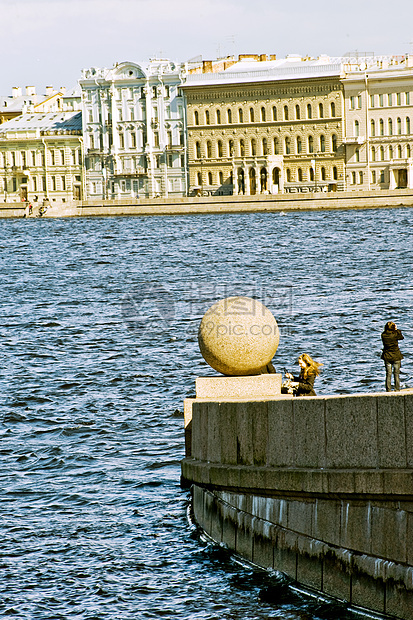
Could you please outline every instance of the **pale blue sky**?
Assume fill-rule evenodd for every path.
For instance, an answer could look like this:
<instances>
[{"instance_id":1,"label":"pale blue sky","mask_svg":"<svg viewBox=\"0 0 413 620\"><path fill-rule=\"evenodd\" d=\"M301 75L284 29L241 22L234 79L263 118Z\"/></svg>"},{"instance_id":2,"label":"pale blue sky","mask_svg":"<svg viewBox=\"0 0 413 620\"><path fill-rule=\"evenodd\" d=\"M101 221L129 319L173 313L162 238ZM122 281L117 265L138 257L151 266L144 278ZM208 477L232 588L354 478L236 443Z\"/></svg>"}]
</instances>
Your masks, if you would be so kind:
<instances>
[{"instance_id":1,"label":"pale blue sky","mask_svg":"<svg viewBox=\"0 0 413 620\"><path fill-rule=\"evenodd\" d=\"M233 53L275 53L279 58L291 53L315 56L324 53L331 56L339 56L349 51L372 52L379 54L402 54L413 50L413 0L399 0L393 4L380 0L263 0L8 0L0 0L0 48L1 52L0 95L10 95L12 86L34 85L40 93L47 85L73 87L80 76L81 69L93 66L112 66L114 62L128 60L138 62L159 55L182 61L201 55L206 59Z\"/></svg>"}]
</instances>

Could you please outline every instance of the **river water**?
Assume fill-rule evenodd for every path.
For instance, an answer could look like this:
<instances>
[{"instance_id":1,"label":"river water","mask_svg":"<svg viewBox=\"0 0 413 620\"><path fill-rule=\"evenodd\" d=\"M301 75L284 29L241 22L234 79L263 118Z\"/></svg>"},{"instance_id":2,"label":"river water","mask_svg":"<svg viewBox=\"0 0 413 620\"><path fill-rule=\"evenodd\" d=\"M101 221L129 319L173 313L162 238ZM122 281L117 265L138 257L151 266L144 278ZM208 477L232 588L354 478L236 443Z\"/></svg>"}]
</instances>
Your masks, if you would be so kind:
<instances>
[{"instance_id":1,"label":"river water","mask_svg":"<svg viewBox=\"0 0 413 620\"><path fill-rule=\"evenodd\" d=\"M274 363L278 371L297 370L296 359L304 351L325 365L315 387L320 394L379 391L385 386L380 337L385 322L393 318L404 333L401 386L412 386L412 262L413 210L400 208L378 210L166 217L0 220L1 270L1 475L0 616L5 618L138 620L147 618L239 620L345 618L347 613L332 606L324 607L284 589L274 577L239 564L223 550L204 542L187 520L188 492L180 488L180 461L184 454L182 400L193 392L195 376L210 373L199 354L196 335L200 318L213 302L228 295L252 295L267 305L279 322L281 339Z\"/></svg>"}]
</instances>

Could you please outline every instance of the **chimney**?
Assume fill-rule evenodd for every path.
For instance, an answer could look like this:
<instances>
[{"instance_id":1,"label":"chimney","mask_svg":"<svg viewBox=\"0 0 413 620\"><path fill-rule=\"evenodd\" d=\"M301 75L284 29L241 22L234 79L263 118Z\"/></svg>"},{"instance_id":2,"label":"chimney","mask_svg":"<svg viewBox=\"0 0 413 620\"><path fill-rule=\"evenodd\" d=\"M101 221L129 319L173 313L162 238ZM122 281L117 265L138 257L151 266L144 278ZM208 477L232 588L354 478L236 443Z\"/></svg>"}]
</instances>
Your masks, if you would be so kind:
<instances>
[{"instance_id":1,"label":"chimney","mask_svg":"<svg viewBox=\"0 0 413 620\"><path fill-rule=\"evenodd\" d=\"M19 97L22 95L22 91L21 87L12 87L12 97L15 98Z\"/></svg>"},{"instance_id":2,"label":"chimney","mask_svg":"<svg viewBox=\"0 0 413 620\"><path fill-rule=\"evenodd\" d=\"M47 86L45 90L46 92L46 96L49 97L53 95L54 93L54 91L53 86Z\"/></svg>"},{"instance_id":3,"label":"chimney","mask_svg":"<svg viewBox=\"0 0 413 620\"><path fill-rule=\"evenodd\" d=\"M268 61L267 60L267 55L265 54L260 54L259 60L262 62Z\"/></svg>"},{"instance_id":4,"label":"chimney","mask_svg":"<svg viewBox=\"0 0 413 620\"><path fill-rule=\"evenodd\" d=\"M270 56L270 60L273 61L277 60L276 59L276 54L271 54Z\"/></svg>"},{"instance_id":5,"label":"chimney","mask_svg":"<svg viewBox=\"0 0 413 620\"><path fill-rule=\"evenodd\" d=\"M213 69L213 65L212 61L203 61L203 65L202 72L205 73L212 73Z\"/></svg>"},{"instance_id":6,"label":"chimney","mask_svg":"<svg viewBox=\"0 0 413 620\"><path fill-rule=\"evenodd\" d=\"M60 88L60 92L64 95L66 94L66 88L65 86L61 86Z\"/></svg>"},{"instance_id":7,"label":"chimney","mask_svg":"<svg viewBox=\"0 0 413 620\"><path fill-rule=\"evenodd\" d=\"M31 97L35 95L36 93L36 88L33 86L26 86L25 91L26 89L26 95Z\"/></svg>"}]
</instances>

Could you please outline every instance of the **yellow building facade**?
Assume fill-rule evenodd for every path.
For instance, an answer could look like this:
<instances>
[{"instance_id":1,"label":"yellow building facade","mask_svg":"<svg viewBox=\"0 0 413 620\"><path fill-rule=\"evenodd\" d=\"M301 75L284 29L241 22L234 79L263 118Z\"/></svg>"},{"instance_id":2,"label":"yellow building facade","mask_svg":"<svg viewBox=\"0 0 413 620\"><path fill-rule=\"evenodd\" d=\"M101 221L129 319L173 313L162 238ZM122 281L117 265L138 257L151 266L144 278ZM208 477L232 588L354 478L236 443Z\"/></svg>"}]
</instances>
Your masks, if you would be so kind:
<instances>
[{"instance_id":1,"label":"yellow building facade","mask_svg":"<svg viewBox=\"0 0 413 620\"><path fill-rule=\"evenodd\" d=\"M183 87L186 96L188 140L188 159L190 194L207 194L275 194L279 192L303 192L343 190L344 184L343 110L344 103L340 63L332 63L325 59L314 61L293 57L281 61L269 60L262 56L251 58L245 57L221 73L189 75Z\"/></svg>"}]
</instances>

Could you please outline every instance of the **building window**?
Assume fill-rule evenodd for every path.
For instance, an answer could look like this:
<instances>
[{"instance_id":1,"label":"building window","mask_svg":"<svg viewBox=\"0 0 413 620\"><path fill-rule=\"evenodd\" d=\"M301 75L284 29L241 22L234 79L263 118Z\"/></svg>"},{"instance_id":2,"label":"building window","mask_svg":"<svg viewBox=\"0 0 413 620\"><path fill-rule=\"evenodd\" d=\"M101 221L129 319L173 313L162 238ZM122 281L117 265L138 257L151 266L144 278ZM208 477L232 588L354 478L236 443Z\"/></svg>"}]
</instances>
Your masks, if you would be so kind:
<instances>
[{"instance_id":1,"label":"building window","mask_svg":"<svg viewBox=\"0 0 413 620\"><path fill-rule=\"evenodd\" d=\"M397 105L400 106L401 104L401 93L399 93L401 92L397 93L396 97Z\"/></svg>"},{"instance_id":2,"label":"building window","mask_svg":"<svg viewBox=\"0 0 413 620\"><path fill-rule=\"evenodd\" d=\"M336 166L334 166L333 169L333 180L338 180L338 170Z\"/></svg>"},{"instance_id":3,"label":"building window","mask_svg":"<svg viewBox=\"0 0 413 620\"><path fill-rule=\"evenodd\" d=\"M359 174L359 184L362 185L363 183L363 171L360 171Z\"/></svg>"},{"instance_id":4,"label":"building window","mask_svg":"<svg viewBox=\"0 0 413 620\"><path fill-rule=\"evenodd\" d=\"M157 88L158 87L154 86L152 88L152 94L153 98L157 98Z\"/></svg>"},{"instance_id":5,"label":"building window","mask_svg":"<svg viewBox=\"0 0 413 620\"><path fill-rule=\"evenodd\" d=\"M379 181L380 183L384 183L385 181L385 172L386 171L382 170L380 172L380 177Z\"/></svg>"},{"instance_id":6,"label":"building window","mask_svg":"<svg viewBox=\"0 0 413 620\"><path fill-rule=\"evenodd\" d=\"M261 110L261 120L262 122L266 122L266 112L265 107L262 107Z\"/></svg>"},{"instance_id":7,"label":"building window","mask_svg":"<svg viewBox=\"0 0 413 620\"><path fill-rule=\"evenodd\" d=\"M201 151L200 142L197 141L195 144L196 150L196 159L200 159L201 157Z\"/></svg>"},{"instance_id":8,"label":"building window","mask_svg":"<svg viewBox=\"0 0 413 620\"><path fill-rule=\"evenodd\" d=\"M380 148L380 161L384 161L384 148L382 145Z\"/></svg>"},{"instance_id":9,"label":"building window","mask_svg":"<svg viewBox=\"0 0 413 620\"><path fill-rule=\"evenodd\" d=\"M131 148L136 148L136 136L135 132L131 132L130 136L131 140Z\"/></svg>"},{"instance_id":10,"label":"building window","mask_svg":"<svg viewBox=\"0 0 413 620\"><path fill-rule=\"evenodd\" d=\"M388 106L392 106L392 93L389 93L388 96Z\"/></svg>"},{"instance_id":11,"label":"building window","mask_svg":"<svg viewBox=\"0 0 413 620\"><path fill-rule=\"evenodd\" d=\"M389 159L392 160L393 158L393 147L391 144L389 147Z\"/></svg>"},{"instance_id":12,"label":"building window","mask_svg":"<svg viewBox=\"0 0 413 620\"><path fill-rule=\"evenodd\" d=\"M322 166L321 169L321 180L324 181L326 180L326 170L324 166Z\"/></svg>"},{"instance_id":13,"label":"building window","mask_svg":"<svg viewBox=\"0 0 413 620\"><path fill-rule=\"evenodd\" d=\"M205 124L208 125L210 124L210 114L208 110L206 110L205 113Z\"/></svg>"},{"instance_id":14,"label":"building window","mask_svg":"<svg viewBox=\"0 0 413 620\"><path fill-rule=\"evenodd\" d=\"M158 132L154 132L154 147L158 149L159 147L159 134Z\"/></svg>"},{"instance_id":15,"label":"building window","mask_svg":"<svg viewBox=\"0 0 413 620\"><path fill-rule=\"evenodd\" d=\"M324 108L322 103L320 103L319 106L319 118L324 118Z\"/></svg>"},{"instance_id":16,"label":"building window","mask_svg":"<svg viewBox=\"0 0 413 620\"><path fill-rule=\"evenodd\" d=\"M240 156L243 157L245 156L245 144L243 139L241 139L239 144L240 152Z\"/></svg>"},{"instance_id":17,"label":"building window","mask_svg":"<svg viewBox=\"0 0 413 620\"><path fill-rule=\"evenodd\" d=\"M211 141L207 141L206 146L206 154L208 159L211 159L212 157L212 148Z\"/></svg>"},{"instance_id":18,"label":"building window","mask_svg":"<svg viewBox=\"0 0 413 620\"><path fill-rule=\"evenodd\" d=\"M310 181L314 181L315 180L314 171L313 167L310 167L309 172L309 177Z\"/></svg>"},{"instance_id":19,"label":"building window","mask_svg":"<svg viewBox=\"0 0 413 620\"><path fill-rule=\"evenodd\" d=\"M375 107L375 95L373 94L371 95L370 96L370 107L373 108Z\"/></svg>"},{"instance_id":20,"label":"building window","mask_svg":"<svg viewBox=\"0 0 413 620\"><path fill-rule=\"evenodd\" d=\"M309 153L313 153L314 151L314 140L313 136L310 135L308 138L308 151Z\"/></svg>"},{"instance_id":21,"label":"building window","mask_svg":"<svg viewBox=\"0 0 413 620\"><path fill-rule=\"evenodd\" d=\"M120 148L123 149L124 147L124 135L121 131L119 134L119 140Z\"/></svg>"},{"instance_id":22,"label":"building window","mask_svg":"<svg viewBox=\"0 0 413 620\"><path fill-rule=\"evenodd\" d=\"M312 119L312 109L311 104L307 104L307 117L308 119Z\"/></svg>"},{"instance_id":23,"label":"building window","mask_svg":"<svg viewBox=\"0 0 413 620\"><path fill-rule=\"evenodd\" d=\"M291 171L288 167L286 170L286 178L287 182L291 182Z\"/></svg>"},{"instance_id":24,"label":"building window","mask_svg":"<svg viewBox=\"0 0 413 620\"><path fill-rule=\"evenodd\" d=\"M273 121L277 121L277 110L276 106L273 106L272 111Z\"/></svg>"},{"instance_id":25,"label":"building window","mask_svg":"<svg viewBox=\"0 0 413 620\"><path fill-rule=\"evenodd\" d=\"M325 152L325 137L324 135L320 135L320 150L321 152Z\"/></svg>"},{"instance_id":26,"label":"building window","mask_svg":"<svg viewBox=\"0 0 413 620\"><path fill-rule=\"evenodd\" d=\"M36 192L37 190L37 177L33 177L33 191Z\"/></svg>"},{"instance_id":27,"label":"building window","mask_svg":"<svg viewBox=\"0 0 413 620\"><path fill-rule=\"evenodd\" d=\"M398 145L397 150L397 158L400 159L402 158L402 149L401 145Z\"/></svg>"},{"instance_id":28,"label":"building window","mask_svg":"<svg viewBox=\"0 0 413 620\"><path fill-rule=\"evenodd\" d=\"M410 105L410 92L406 92L405 95L405 103L406 105Z\"/></svg>"},{"instance_id":29,"label":"building window","mask_svg":"<svg viewBox=\"0 0 413 620\"><path fill-rule=\"evenodd\" d=\"M218 145L218 157L221 158L223 157L223 144L221 140L218 140L217 147Z\"/></svg>"},{"instance_id":30,"label":"building window","mask_svg":"<svg viewBox=\"0 0 413 620\"><path fill-rule=\"evenodd\" d=\"M356 148L355 153L355 161L358 162L360 161L360 152L359 148Z\"/></svg>"},{"instance_id":31,"label":"building window","mask_svg":"<svg viewBox=\"0 0 413 620\"><path fill-rule=\"evenodd\" d=\"M62 191L66 191L66 178L65 176L61 176L61 187Z\"/></svg>"},{"instance_id":32,"label":"building window","mask_svg":"<svg viewBox=\"0 0 413 620\"><path fill-rule=\"evenodd\" d=\"M51 152L51 164L53 167L56 163L55 151L53 149ZM91 137L92 138L93 138L92 134ZM92 147L93 149L93 146Z\"/></svg>"},{"instance_id":33,"label":"building window","mask_svg":"<svg viewBox=\"0 0 413 620\"><path fill-rule=\"evenodd\" d=\"M232 157L234 154L234 142L233 140L229 140L228 147L229 156Z\"/></svg>"},{"instance_id":34,"label":"building window","mask_svg":"<svg viewBox=\"0 0 413 620\"><path fill-rule=\"evenodd\" d=\"M297 104L295 107L295 111L296 119L299 120L300 120L300 106Z\"/></svg>"},{"instance_id":35,"label":"building window","mask_svg":"<svg viewBox=\"0 0 413 620\"><path fill-rule=\"evenodd\" d=\"M239 116L239 123L243 123L243 112L242 108L239 108L238 114Z\"/></svg>"},{"instance_id":36,"label":"building window","mask_svg":"<svg viewBox=\"0 0 413 620\"><path fill-rule=\"evenodd\" d=\"M217 124L221 124L221 111L218 109L216 112L216 118Z\"/></svg>"},{"instance_id":37,"label":"building window","mask_svg":"<svg viewBox=\"0 0 413 620\"><path fill-rule=\"evenodd\" d=\"M374 145L371 149L371 159L373 162L376 161L376 151Z\"/></svg>"},{"instance_id":38,"label":"building window","mask_svg":"<svg viewBox=\"0 0 413 620\"><path fill-rule=\"evenodd\" d=\"M195 125L199 125L199 113L196 109L194 112L194 123Z\"/></svg>"},{"instance_id":39,"label":"building window","mask_svg":"<svg viewBox=\"0 0 413 620\"><path fill-rule=\"evenodd\" d=\"M408 117L406 117L406 134L410 134L410 118Z\"/></svg>"},{"instance_id":40,"label":"building window","mask_svg":"<svg viewBox=\"0 0 413 620\"><path fill-rule=\"evenodd\" d=\"M380 136L383 136L384 134L384 123L383 119L381 119L379 120Z\"/></svg>"},{"instance_id":41,"label":"building window","mask_svg":"<svg viewBox=\"0 0 413 620\"><path fill-rule=\"evenodd\" d=\"M284 106L284 120L289 120L289 115L288 106Z\"/></svg>"},{"instance_id":42,"label":"building window","mask_svg":"<svg viewBox=\"0 0 413 620\"><path fill-rule=\"evenodd\" d=\"M268 145L267 140L268 139L264 138L262 140L262 152L264 156L268 155Z\"/></svg>"},{"instance_id":43,"label":"building window","mask_svg":"<svg viewBox=\"0 0 413 620\"><path fill-rule=\"evenodd\" d=\"M331 139L332 143L332 152L336 153L338 148L338 142L337 135L335 134L333 134Z\"/></svg>"},{"instance_id":44,"label":"building window","mask_svg":"<svg viewBox=\"0 0 413 620\"><path fill-rule=\"evenodd\" d=\"M352 173L352 184L355 185L356 183L356 173L354 170Z\"/></svg>"},{"instance_id":45,"label":"building window","mask_svg":"<svg viewBox=\"0 0 413 620\"><path fill-rule=\"evenodd\" d=\"M370 125L371 125L371 131L370 133L371 137L375 137L375 122L372 118Z\"/></svg>"},{"instance_id":46,"label":"building window","mask_svg":"<svg viewBox=\"0 0 413 620\"><path fill-rule=\"evenodd\" d=\"M52 191L56 191L56 176L54 175L51 176Z\"/></svg>"},{"instance_id":47,"label":"building window","mask_svg":"<svg viewBox=\"0 0 413 620\"><path fill-rule=\"evenodd\" d=\"M253 139L251 141L251 154L252 156L256 156L256 141L257 140Z\"/></svg>"},{"instance_id":48,"label":"building window","mask_svg":"<svg viewBox=\"0 0 413 620\"><path fill-rule=\"evenodd\" d=\"M254 122L254 109L252 108L250 108L250 122Z\"/></svg>"},{"instance_id":49,"label":"building window","mask_svg":"<svg viewBox=\"0 0 413 620\"><path fill-rule=\"evenodd\" d=\"M359 136L359 122L360 121L356 120L354 122L354 136L357 137Z\"/></svg>"},{"instance_id":50,"label":"building window","mask_svg":"<svg viewBox=\"0 0 413 620\"><path fill-rule=\"evenodd\" d=\"M214 183L213 182L212 172L208 172L208 183L210 186Z\"/></svg>"},{"instance_id":51,"label":"building window","mask_svg":"<svg viewBox=\"0 0 413 620\"><path fill-rule=\"evenodd\" d=\"M298 182L302 182L303 181L303 177L302 170L301 168L298 168L297 174L298 178Z\"/></svg>"},{"instance_id":52,"label":"building window","mask_svg":"<svg viewBox=\"0 0 413 620\"><path fill-rule=\"evenodd\" d=\"M275 137L274 140L274 154L277 155L279 154L279 141L277 137Z\"/></svg>"},{"instance_id":53,"label":"building window","mask_svg":"<svg viewBox=\"0 0 413 620\"><path fill-rule=\"evenodd\" d=\"M290 154L290 137L287 136L285 139L285 154Z\"/></svg>"},{"instance_id":54,"label":"building window","mask_svg":"<svg viewBox=\"0 0 413 620\"><path fill-rule=\"evenodd\" d=\"M223 177L223 173L221 170L219 173L219 184L222 185L223 185L224 182Z\"/></svg>"},{"instance_id":55,"label":"building window","mask_svg":"<svg viewBox=\"0 0 413 620\"><path fill-rule=\"evenodd\" d=\"M385 95L381 94L379 96L379 103L380 107L383 107L384 105L384 96Z\"/></svg>"},{"instance_id":56,"label":"building window","mask_svg":"<svg viewBox=\"0 0 413 620\"><path fill-rule=\"evenodd\" d=\"M202 184L202 177L201 172L198 172L197 175L197 184L200 186L202 186L203 182Z\"/></svg>"},{"instance_id":57,"label":"building window","mask_svg":"<svg viewBox=\"0 0 413 620\"><path fill-rule=\"evenodd\" d=\"M410 145L406 145L406 157L409 158L410 158L411 154L411 149Z\"/></svg>"},{"instance_id":58,"label":"building window","mask_svg":"<svg viewBox=\"0 0 413 620\"><path fill-rule=\"evenodd\" d=\"M330 109L331 117L335 117L336 115L336 111L335 102L331 102L330 105Z\"/></svg>"},{"instance_id":59,"label":"building window","mask_svg":"<svg viewBox=\"0 0 413 620\"><path fill-rule=\"evenodd\" d=\"M388 135L393 135L393 123L391 118L389 118L388 121Z\"/></svg>"},{"instance_id":60,"label":"building window","mask_svg":"<svg viewBox=\"0 0 413 620\"><path fill-rule=\"evenodd\" d=\"M172 153L167 153L167 167L172 168L173 166L173 157Z\"/></svg>"},{"instance_id":61,"label":"building window","mask_svg":"<svg viewBox=\"0 0 413 620\"><path fill-rule=\"evenodd\" d=\"M351 96L350 99L350 109L355 109L356 105L356 100L355 96Z\"/></svg>"},{"instance_id":62,"label":"building window","mask_svg":"<svg viewBox=\"0 0 413 620\"><path fill-rule=\"evenodd\" d=\"M374 185L376 182L376 172L374 169L371 173L371 181Z\"/></svg>"},{"instance_id":63,"label":"building window","mask_svg":"<svg viewBox=\"0 0 413 620\"><path fill-rule=\"evenodd\" d=\"M302 141L301 136L297 136L296 140L296 144L297 154L300 154L302 151Z\"/></svg>"},{"instance_id":64,"label":"building window","mask_svg":"<svg viewBox=\"0 0 413 620\"><path fill-rule=\"evenodd\" d=\"M397 119L397 134L400 135L401 135L402 131L402 124L401 119L399 116Z\"/></svg>"},{"instance_id":65,"label":"building window","mask_svg":"<svg viewBox=\"0 0 413 620\"><path fill-rule=\"evenodd\" d=\"M227 111L227 119L229 124L233 123L232 122L232 112L230 108L228 108Z\"/></svg>"}]
</instances>

